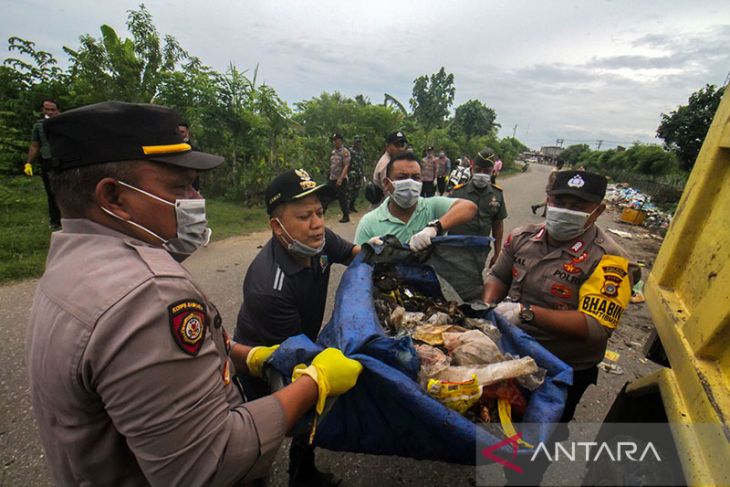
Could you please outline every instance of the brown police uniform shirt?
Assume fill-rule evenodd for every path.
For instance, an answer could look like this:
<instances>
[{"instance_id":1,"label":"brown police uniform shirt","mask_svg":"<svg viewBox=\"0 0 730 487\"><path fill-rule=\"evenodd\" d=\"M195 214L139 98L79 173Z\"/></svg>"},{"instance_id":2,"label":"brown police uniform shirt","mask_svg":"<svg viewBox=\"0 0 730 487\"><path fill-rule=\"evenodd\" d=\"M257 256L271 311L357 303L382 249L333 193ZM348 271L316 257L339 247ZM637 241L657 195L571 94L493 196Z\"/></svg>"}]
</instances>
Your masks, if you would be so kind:
<instances>
[{"instance_id":1,"label":"brown police uniform shirt","mask_svg":"<svg viewBox=\"0 0 730 487\"><path fill-rule=\"evenodd\" d=\"M26 355L33 409L55 485L226 485L263 475L269 467L285 434L285 417L279 402L271 396L245 404L231 379L230 342L216 309L194 283L189 273L166 252L86 219L62 220L63 231L52 235L45 273L39 283L32 308L27 337Z\"/></svg>"},{"instance_id":2,"label":"brown police uniform shirt","mask_svg":"<svg viewBox=\"0 0 730 487\"><path fill-rule=\"evenodd\" d=\"M345 165L349 165L351 157L349 150L342 146L341 148L332 150L331 154L329 180L335 180L339 179L343 172ZM343 177L347 177L346 173Z\"/></svg>"},{"instance_id":3,"label":"brown police uniform shirt","mask_svg":"<svg viewBox=\"0 0 730 487\"><path fill-rule=\"evenodd\" d=\"M557 356L577 370L588 369L603 360L608 339L616 327L629 302L631 294L631 281L628 256L619 245L602 230L595 225L580 237L556 247L548 244L546 232L542 224L533 224L516 228L506 240L503 250L489 274L509 286L508 296L514 301L559 310L578 310L585 314L589 335L585 340L567 337L546 331L537 326L523 323L519 326Z\"/></svg>"}]
</instances>

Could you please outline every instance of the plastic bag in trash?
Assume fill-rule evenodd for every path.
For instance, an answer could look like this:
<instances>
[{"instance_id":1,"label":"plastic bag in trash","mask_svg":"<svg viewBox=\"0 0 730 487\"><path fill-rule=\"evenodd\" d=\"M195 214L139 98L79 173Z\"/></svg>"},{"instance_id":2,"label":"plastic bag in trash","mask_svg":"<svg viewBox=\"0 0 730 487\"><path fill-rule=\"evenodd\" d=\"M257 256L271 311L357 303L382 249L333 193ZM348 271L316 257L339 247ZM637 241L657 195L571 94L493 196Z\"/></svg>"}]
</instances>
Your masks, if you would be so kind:
<instances>
[{"instance_id":1,"label":"plastic bag in trash","mask_svg":"<svg viewBox=\"0 0 730 487\"><path fill-rule=\"evenodd\" d=\"M463 382L475 375L480 385L489 385L501 381L536 373L540 370L534 360L529 356L518 359L499 362L483 366L452 366L437 374L437 378L442 380L456 382Z\"/></svg>"},{"instance_id":2,"label":"plastic bag in trash","mask_svg":"<svg viewBox=\"0 0 730 487\"><path fill-rule=\"evenodd\" d=\"M484 365L504 361L505 357L496 344L487 336L479 330L471 330L464 332L447 332L443 333L444 345L447 349L454 365Z\"/></svg>"}]
</instances>

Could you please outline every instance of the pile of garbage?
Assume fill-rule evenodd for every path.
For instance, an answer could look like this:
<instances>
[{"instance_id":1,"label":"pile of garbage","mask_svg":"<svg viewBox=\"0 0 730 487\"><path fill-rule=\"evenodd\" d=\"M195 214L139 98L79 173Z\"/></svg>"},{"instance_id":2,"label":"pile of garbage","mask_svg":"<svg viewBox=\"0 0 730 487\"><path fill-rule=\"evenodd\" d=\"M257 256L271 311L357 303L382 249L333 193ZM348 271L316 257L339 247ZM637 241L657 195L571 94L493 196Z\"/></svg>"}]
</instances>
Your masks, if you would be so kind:
<instances>
[{"instance_id":1,"label":"pile of garbage","mask_svg":"<svg viewBox=\"0 0 730 487\"><path fill-rule=\"evenodd\" d=\"M515 357L502 352L499 347L500 331L488 319L467 317L458 303L425 296L401 282L389 264L377 264L373 275L375 308L381 325L387 335L394 337L410 336L420 359L419 384L432 397L476 423L500 422L501 407L511 407L510 416L518 421L523 415L527 406L526 395L538 388L544 382L546 370L539 368L532 357Z\"/></svg>"},{"instance_id":2,"label":"pile of garbage","mask_svg":"<svg viewBox=\"0 0 730 487\"><path fill-rule=\"evenodd\" d=\"M672 215L659 209L656 205L652 203L651 197L634 188L630 187L628 183L608 184L605 198L607 202L616 206L621 209L629 208L643 211L647 214L642 225L648 228L666 230L671 222Z\"/></svg>"}]
</instances>

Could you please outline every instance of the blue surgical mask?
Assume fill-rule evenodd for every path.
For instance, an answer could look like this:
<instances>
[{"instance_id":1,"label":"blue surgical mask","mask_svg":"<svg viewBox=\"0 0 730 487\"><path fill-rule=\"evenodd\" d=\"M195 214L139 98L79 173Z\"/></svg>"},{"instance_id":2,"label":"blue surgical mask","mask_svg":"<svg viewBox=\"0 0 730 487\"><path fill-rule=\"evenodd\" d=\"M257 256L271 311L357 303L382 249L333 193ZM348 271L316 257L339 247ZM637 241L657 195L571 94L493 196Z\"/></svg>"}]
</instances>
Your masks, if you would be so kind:
<instances>
[{"instance_id":1,"label":"blue surgical mask","mask_svg":"<svg viewBox=\"0 0 730 487\"><path fill-rule=\"evenodd\" d=\"M418 201L422 188L422 182L410 179L396 181L390 180L394 188L391 197L400 208L407 209L412 208Z\"/></svg>"},{"instance_id":2,"label":"blue surgical mask","mask_svg":"<svg viewBox=\"0 0 730 487\"><path fill-rule=\"evenodd\" d=\"M207 223L204 199L176 199L174 203L168 201L148 192L118 180L120 185L127 187L165 204L175 208L177 229L175 238L165 239L147 228L133 221L123 219L104 207L100 208L112 217L130 224L151 235L161 241L163 246L174 258L180 262L196 251L200 247L209 243L212 232Z\"/></svg>"},{"instance_id":3,"label":"blue surgical mask","mask_svg":"<svg viewBox=\"0 0 730 487\"><path fill-rule=\"evenodd\" d=\"M303 257L312 257L320 253L324 248L326 241L327 240L323 238L321 245L317 248L311 247L293 238L278 218L274 218L279 224L286 235L290 242L286 243L287 249L294 254Z\"/></svg>"}]
</instances>

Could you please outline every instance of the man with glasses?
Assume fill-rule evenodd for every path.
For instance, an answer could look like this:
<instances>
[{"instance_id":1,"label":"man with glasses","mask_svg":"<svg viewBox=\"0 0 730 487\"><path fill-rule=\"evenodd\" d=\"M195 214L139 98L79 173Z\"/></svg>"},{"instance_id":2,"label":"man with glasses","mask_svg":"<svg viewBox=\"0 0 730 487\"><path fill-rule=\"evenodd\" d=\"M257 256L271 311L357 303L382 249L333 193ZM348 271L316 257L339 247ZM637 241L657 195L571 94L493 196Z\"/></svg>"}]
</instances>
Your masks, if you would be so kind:
<instances>
[{"instance_id":1,"label":"man with glasses","mask_svg":"<svg viewBox=\"0 0 730 487\"><path fill-rule=\"evenodd\" d=\"M429 198L421 198L421 168L415 155L410 153L403 153L395 156L387 165L384 180L385 191L389 196L378 208L363 216L358 225L354 242L358 245L367 242L373 238L392 234L402 242L407 242L413 251L422 250L429 246L432 238L443 234L452 227L466 223L476 215L477 207L473 202L461 199L436 196Z\"/></svg>"}]
</instances>

